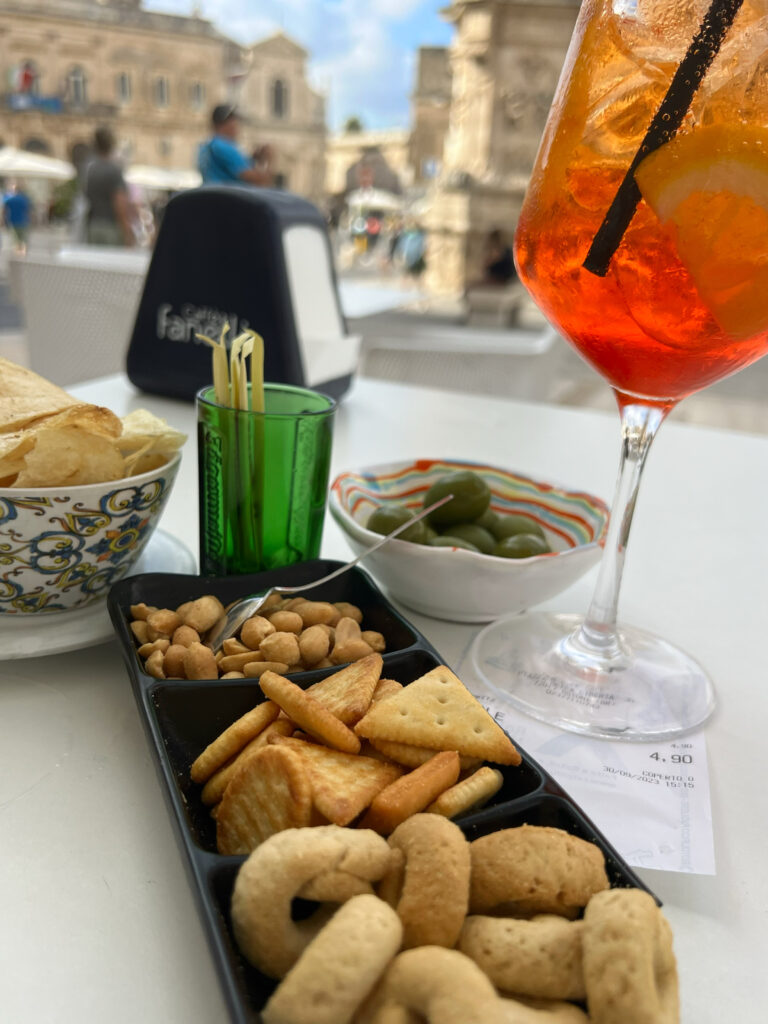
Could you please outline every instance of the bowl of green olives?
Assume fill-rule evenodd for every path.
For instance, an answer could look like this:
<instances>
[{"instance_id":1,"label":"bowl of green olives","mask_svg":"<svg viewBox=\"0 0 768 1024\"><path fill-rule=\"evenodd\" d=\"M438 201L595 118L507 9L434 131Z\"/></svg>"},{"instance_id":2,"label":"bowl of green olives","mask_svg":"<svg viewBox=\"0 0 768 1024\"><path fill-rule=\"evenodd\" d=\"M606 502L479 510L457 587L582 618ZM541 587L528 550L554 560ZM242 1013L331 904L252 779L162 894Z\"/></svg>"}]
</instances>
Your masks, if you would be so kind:
<instances>
[{"instance_id":1,"label":"bowl of green olives","mask_svg":"<svg viewBox=\"0 0 768 1024\"><path fill-rule=\"evenodd\" d=\"M427 458L364 468L339 474L331 485L329 508L356 555L371 547L379 537L408 522L419 510L450 494L453 498L371 555L364 565L391 595L413 610L438 618L464 622L484 622L540 604L570 586L600 559L600 542L607 526L608 508L600 498L492 466L467 461Z\"/></svg>"}]
</instances>

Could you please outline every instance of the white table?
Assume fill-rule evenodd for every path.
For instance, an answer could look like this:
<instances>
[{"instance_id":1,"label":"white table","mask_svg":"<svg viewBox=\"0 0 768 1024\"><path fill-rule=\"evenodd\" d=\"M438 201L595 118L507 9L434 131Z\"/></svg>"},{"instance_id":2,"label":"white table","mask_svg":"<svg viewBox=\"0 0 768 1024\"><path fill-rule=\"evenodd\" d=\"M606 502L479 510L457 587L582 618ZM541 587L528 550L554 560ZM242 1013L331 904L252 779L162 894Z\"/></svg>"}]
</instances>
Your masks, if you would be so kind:
<instances>
[{"instance_id":1,"label":"white table","mask_svg":"<svg viewBox=\"0 0 768 1024\"><path fill-rule=\"evenodd\" d=\"M226 1020L226 1013L117 645L113 641L78 653L0 664L0 1019L8 1024L55 1022L206 1024ZM707 730L718 865L717 877L640 872L662 899L675 932L685 1024L764 1024L768 1010L768 974L766 966L768 806L763 779L768 696L764 670L768 578L765 509L768 498L768 439L672 424L664 427L647 469L625 578L622 607L624 618L668 636L697 655L714 676L721 704ZM618 445L618 421L599 414L359 380L338 411L333 470L420 454L483 458L611 497ZM193 407L136 395L120 376L77 388L78 395L110 406L120 413L145 404L193 435ZM192 436L163 526L196 550L196 460ZM441 623L413 614L412 619L472 687L464 659L475 627ZM567 610L584 610L594 581L591 575L552 604ZM350 552L334 524L328 521L322 554L346 559Z\"/></svg>"}]
</instances>

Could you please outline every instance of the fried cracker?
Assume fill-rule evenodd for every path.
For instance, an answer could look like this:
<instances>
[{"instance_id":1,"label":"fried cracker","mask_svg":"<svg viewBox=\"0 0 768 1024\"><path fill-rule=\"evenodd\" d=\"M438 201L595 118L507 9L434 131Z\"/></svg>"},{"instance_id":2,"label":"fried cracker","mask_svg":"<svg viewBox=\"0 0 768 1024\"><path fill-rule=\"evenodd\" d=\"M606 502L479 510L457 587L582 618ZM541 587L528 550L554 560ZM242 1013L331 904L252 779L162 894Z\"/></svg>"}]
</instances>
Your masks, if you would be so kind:
<instances>
[{"instance_id":1,"label":"fried cracker","mask_svg":"<svg viewBox=\"0 0 768 1024\"><path fill-rule=\"evenodd\" d=\"M373 693L372 702L377 702L386 699L390 696L401 691L404 685L393 679L387 678L380 678Z\"/></svg>"},{"instance_id":2,"label":"fried cracker","mask_svg":"<svg viewBox=\"0 0 768 1024\"><path fill-rule=\"evenodd\" d=\"M357 736L321 703L288 679L272 671L267 671L260 677L259 684L264 694L282 708L293 722L313 737L333 748L351 754L357 754L360 749L360 741Z\"/></svg>"},{"instance_id":3,"label":"fried cracker","mask_svg":"<svg viewBox=\"0 0 768 1024\"><path fill-rule=\"evenodd\" d=\"M190 778L197 783L204 783L221 767L272 722L279 714L279 707L270 701L265 701L255 707L237 720L215 739L194 761L190 770Z\"/></svg>"},{"instance_id":4,"label":"fried cracker","mask_svg":"<svg viewBox=\"0 0 768 1024\"><path fill-rule=\"evenodd\" d=\"M377 795L360 823L360 828L371 828L383 835L388 835L405 819L422 810L435 800L439 794L456 782L460 770L458 754L454 751L445 751L436 754L427 762L389 785Z\"/></svg>"},{"instance_id":5,"label":"fried cracker","mask_svg":"<svg viewBox=\"0 0 768 1024\"><path fill-rule=\"evenodd\" d=\"M369 743L383 755L391 760L408 767L415 768L429 760L437 751L433 749L385 740L373 739ZM462 771L474 770L481 765L482 759L461 754L460 759L460 767Z\"/></svg>"},{"instance_id":6,"label":"fried cracker","mask_svg":"<svg viewBox=\"0 0 768 1024\"><path fill-rule=\"evenodd\" d=\"M314 806L332 823L343 826L348 824L369 805L376 795L402 775L404 771L397 766L366 757L344 753L319 745L287 737L278 737L271 742L297 752L303 759L311 781Z\"/></svg>"},{"instance_id":7,"label":"fried cracker","mask_svg":"<svg viewBox=\"0 0 768 1024\"><path fill-rule=\"evenodd\" d=\"M499 770L484 766L467 778L446 790L431 804L427 808L428 812L438 814L448 818L452 818L471 809L483 806L503 785L504 777Z\"/></svg>"},{"instance_id":8,"label":"fried cracker","mask_svg":"<svg viewBox=\"0 0 768 1024\"><path fill-rule=\"evenodd\" d=\"M269 743L247 760L232 778L218 807L216 818L218 852L225 855L248 854L271 835L284 830L309 826L312 812L312 788L302 758L292 750Z\"/></svg>"},{"instance_id":9,"label":"fried cracker","mask_svg":"<svg viewBox=\"0 0 768 1024\"><path fill-rule=\"evenodd\" d=\"M247 758L252 756L269 742L271 736L276 735L289 736L293 730L293 724L287 718L273 721L252 740L237 754L231 758L209 778L202 790L201 796L202 802L206 805L213 805L221 799L231 779Z\"/></svg>"},{"instance_id":10,"label":"fried cracker","mask_svg":"<svg viewBox=\"0 0 768 1024\"><path fill-rule=\"evenodd\" d=\"M387 699L374 704L354 729L363 738L398 742L439 750L449 750L503 764L520 764L521 756L504 732L454 674L445 666L438 666Z\"/></svg>"},{"instance_id":11,"label":"fried cracker","mask_svg":"<svg viewBox=\"0 0 768 1024\"><path fill-rule=\"evenodd\" d=\"M381 655L374 653L351 664L309 687L306 691L335 715L347 726L355 725L366 713L370 705L381 674L383 663Z\"/></svg>"}]
</instances>

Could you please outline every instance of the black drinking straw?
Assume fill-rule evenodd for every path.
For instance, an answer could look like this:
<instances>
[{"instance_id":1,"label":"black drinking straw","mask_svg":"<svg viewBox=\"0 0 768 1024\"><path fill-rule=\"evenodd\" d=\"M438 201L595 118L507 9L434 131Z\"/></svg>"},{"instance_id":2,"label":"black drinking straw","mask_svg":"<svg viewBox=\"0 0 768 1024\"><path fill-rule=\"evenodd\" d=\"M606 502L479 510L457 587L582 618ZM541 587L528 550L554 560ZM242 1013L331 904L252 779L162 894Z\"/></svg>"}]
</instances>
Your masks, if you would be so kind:
<instances>
[{"instance_id":1,"label":"black drinking straw","mask_svg":"<svg viewBox=\"0 0 768 1024\"><path fill-rule=\"evenodd\" d=\"M611 259L631 221L641 196L634 177L635 169L645 157L671 139L677 132L691 104L695 93L718 51L744 0L713 0L698 31L676 71L665 96L593 240L582 267L601 278L606 275Z\"/></svg>"}]
</instances>

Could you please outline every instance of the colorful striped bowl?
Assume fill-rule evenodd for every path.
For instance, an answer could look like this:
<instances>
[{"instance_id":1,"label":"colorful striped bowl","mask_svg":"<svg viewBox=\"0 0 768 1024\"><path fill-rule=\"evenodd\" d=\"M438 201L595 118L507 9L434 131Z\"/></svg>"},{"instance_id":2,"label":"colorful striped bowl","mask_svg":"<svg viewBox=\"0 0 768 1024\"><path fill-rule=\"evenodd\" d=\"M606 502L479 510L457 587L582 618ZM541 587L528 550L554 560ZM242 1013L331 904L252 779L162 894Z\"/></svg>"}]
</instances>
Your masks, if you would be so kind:
<instances>
[{"instance_id":1,"label":"colorful striped bowl","mask_svg":"<svg viewBox=\"0 0 768 1024\"><path fill-rule=\"evenodd\" d=\"M553 553L522 559L507 559L454 548L434 548L395 539L367 559L364 566L396 599L411 609L437 618L465 622L486 622L505 614L517 612L550 599L574 583L600 559L600 541L607 525L608 507L596 496L536 480L510 471L473 462L445 459L423 459L383 465L342 473L332 482L329 507L356 554L374 545L379 535L364 527L374 507L390 502L418 510L426 491L438 478L458 470L472 470L485 478L492 492L491 509L500 513L512 513L528 516L543 528Z\"/></svg>"}]
</instances>

